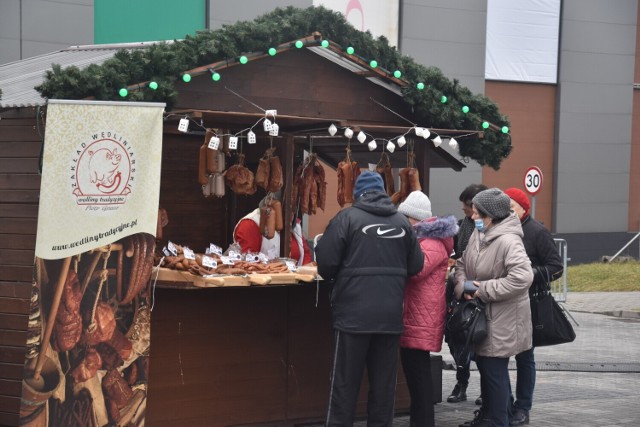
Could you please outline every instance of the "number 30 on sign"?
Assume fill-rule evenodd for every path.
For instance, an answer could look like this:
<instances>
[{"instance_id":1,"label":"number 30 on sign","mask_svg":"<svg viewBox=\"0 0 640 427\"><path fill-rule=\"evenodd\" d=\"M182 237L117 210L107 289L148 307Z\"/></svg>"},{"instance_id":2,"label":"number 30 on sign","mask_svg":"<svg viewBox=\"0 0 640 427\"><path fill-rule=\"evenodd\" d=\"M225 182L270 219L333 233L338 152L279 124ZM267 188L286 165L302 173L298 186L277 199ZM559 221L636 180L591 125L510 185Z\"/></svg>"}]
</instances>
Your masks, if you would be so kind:
<instances>
[{"instance_id":1,"label":"number 30 on sign","mask_svg":"<svg viewBox=\"0 0 640 427\"><path fill-rule=\"evenodd\" d=\"M541 188L543 181L543 175L541 170L537 166L533 166L526 170L524 177L524 186L526 191L532 196L539 192Z\"/></svg>"}]
</instances>

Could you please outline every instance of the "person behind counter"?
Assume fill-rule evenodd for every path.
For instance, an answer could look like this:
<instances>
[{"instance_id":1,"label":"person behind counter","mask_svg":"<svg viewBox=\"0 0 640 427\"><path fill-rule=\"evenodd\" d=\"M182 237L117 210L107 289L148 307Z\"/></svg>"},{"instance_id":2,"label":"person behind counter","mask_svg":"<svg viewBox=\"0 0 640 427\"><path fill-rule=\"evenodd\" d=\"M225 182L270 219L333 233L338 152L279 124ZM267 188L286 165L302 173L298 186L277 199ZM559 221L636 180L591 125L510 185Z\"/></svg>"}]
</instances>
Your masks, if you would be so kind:
<instances>
[{"instance_id":1,"label":"person behind counter","mask_svg":"<svg viewBox=\"0 0 640 427\"><path fill-rule=\"evenodd\" d=\"M281 192L279 191L275 193L270 193L261 200L257 208L252 211L242 218L235 226L233 235L234 241L240 245L243 253L250 252L259 252L264 254L270 259L276 258L280 256L280 232L276 231L274 237L270 239L264 237L260 231L260 207L263 207L268 202L270 197L282 201ZM297 261L298 266L307 264L312 261L312 255L308 245L303 236L299 218L292 229L291 236L290 253L289 257Z\"/></svg>"},{"instance_id":2,"label":"person behind counter","mask_svg":"<svg viewBox=\"0 0 640 427\"><path fill-rule=\"evenodd\" d=\"M324 279L335 283L331 293L331 311L334 334L334 357L326 422L325 426L352 426L355 418L357 398L365 367L368 373L369 387L367 409L369 426L391 426L393 419L400 336L403 330L403 297L406 278L422 271L424 257L414 231L406 217L399 213L387 195L380 174L366 170L358 178L355 185L353 205L338 212L328 225L316 248L318 272Z\"/></svg>"}]
</instances>

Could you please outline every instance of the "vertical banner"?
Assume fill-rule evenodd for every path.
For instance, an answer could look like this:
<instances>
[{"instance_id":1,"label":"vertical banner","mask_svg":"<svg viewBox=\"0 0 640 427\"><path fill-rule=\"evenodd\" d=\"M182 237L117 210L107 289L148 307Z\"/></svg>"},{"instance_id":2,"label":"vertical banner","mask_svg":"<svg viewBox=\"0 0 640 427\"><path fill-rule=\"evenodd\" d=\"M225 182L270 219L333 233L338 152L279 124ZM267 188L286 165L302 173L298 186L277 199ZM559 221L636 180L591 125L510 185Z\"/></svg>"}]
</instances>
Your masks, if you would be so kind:
<instances>
[{"instance_id":1,"label":"vertical banner","mask_svg":"<svg viewBox=\"0 0 640 427\"><path fill-rule=\"evenodd\" d=\"M147 392L150 339L149 283L153 264L158 214L162 143L163 103L152 103L50 100L47 109L33 287L28 325L27 346L20 415L20 426L69 426L144 425Z\"/></svg>"}]
</instances>

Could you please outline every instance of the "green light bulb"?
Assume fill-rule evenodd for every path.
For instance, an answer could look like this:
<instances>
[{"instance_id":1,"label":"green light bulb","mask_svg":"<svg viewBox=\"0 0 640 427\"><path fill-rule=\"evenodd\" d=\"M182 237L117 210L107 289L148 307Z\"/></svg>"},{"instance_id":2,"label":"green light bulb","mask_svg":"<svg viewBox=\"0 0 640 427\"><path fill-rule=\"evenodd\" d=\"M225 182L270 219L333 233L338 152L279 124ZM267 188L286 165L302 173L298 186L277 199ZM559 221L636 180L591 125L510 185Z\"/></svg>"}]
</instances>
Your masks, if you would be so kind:
<instances>
[{"instance_id":1,"label":"green light bulb","mask_svg":"<svg viewBox=\"0 0 640 427\"><path fill-rule=\"evenodd\" d=\"M191 75L187 73L185 73L182 77L183 81L187 83L191 81Z\"/></svg>"},{"instance_id":2,"label":"green light bulb","mask_svg":"<svg viewBox=\"0 0 640 427\"><path fill-rule=\"evenodd\" d=\"M346 50L349 55L353 55L355 51L355 49L353 47L349 46Z\"/></svg>"},{"instance_id":3,"label":"green light bulb","mask_svg":"<svg viewBox=\"0 0 640 427\"><path fill-rule=\"evenodd\" d=\"M377 61L375 60L371 60L370 63L371 68L376 68L378 65Z\"/></svg>"},{"instance_id":4,"label":"green light bulb","mask_svg":"<svg viewBox=\"0 0 640 427\"><path fill-rule=\"evenodd\" d=\"M329 42L326 40L322 40L321 45L322 47L327 48L329 46Z\"/></svg>"},{"instance_id":5,"label":"green light bulb","mask_svg":"<svg viewBox=\"0 0 640 427\"><path fill-rule=\"evenodd\" d=\"M219 73L215 72L214 72L211 77L213 81L217 81L216 82L220 80L221 79L221 75Z\"/></svg>"},{"instance_id":6,"label":"green light bulb","mask_svg":"<svg viewBox=\"0 0 640 427\"><path fill-rule=\"evenodd\" d=\"M482 125L483 129L485 129L489 128L489 123L487 121L483 121Z\"/></svg>"},{"instance_id":7,"label":"green light bulb","mask_svg":"<svg viewBox=\"0 0 640 427\"><path fill-rule=\"evenodd\" d=\"M122 97L126 97L128 94L128 90L125 88L121 88L119 91L119 95Z\"/></svg>"},{"instance_id":8,"label":"green light bulb","mask_svg":"<svg viewBox=\"0 0 640 427\"><path fill-rule=\"evenodd\" d=\"M248 62L248 58L244 55L243 55L239 58L239 62L242 64L246 64Z\"/></svg>"},{"instance_id":9,"label":"green light bulb","mask_svg":"<svg viewBox=\"0 0 640 427\"><path fill-rule=\"evenodd\" d=\"M304 44L303 43L303 42L299 40L295 42L295 47L298 48L302 48Z\"/></svg>"},{"instance_id":10,"label":"green light bulb","mask_svg":"<svg viewBox=\"0 0 640 427\"><path fill-rule=\"evenodd\" d=\"M470 111L469 107L465 105L465 106L462 107L462 111L465 115L466 114Z\"/></svg>"},{"instance_id":11,"label":"green light bulb","mask_svg":"<svg viewBox=\"0 0 640 427\"><path fill-rule=\"evenodd\" d=\"M509 128L507 126L503 126L501 130L503 131L501 132L507 134L509 132Z\"/></svg>"},{"instance_id":12,"label":"green light bulb","mask_svg":"<svg viewBox=\"0 0 640 427\"><path fill-rule=\"evenodd\" d=\"M277 50L276 49L272 47L273 48L269 48L268 52L270 56L275 56L277 52Z\"/></svg>"},{"instance_id":13,"label":"green light bulb","mask_svg":"<svg viewBox=\"0 0 640 427\"><path fill-rule=\"evenodd\" d=\"M448 99L447 98L445 95L443 95L440 100L440 102L444 104L445 103L446 103Z\"/></svg>"},{"instance_id":14,"label":"green light bulb","mask_svg":"<svg viewBox=\"0 0 640 427\"><path fill-rule=\"evenodd\" d=\"M418 90L423 90L425 88L425 84L422 82L418 82L416 86Z\"/></svg>"},{"instance_id":15,"label":"green light bulb","mask_svg":"<svg viewBox=\"0 0 640 427\"><path fill-rule=\"evenodd\" d=\"M395 78L400 78L402 76L402 72L398 70L395 70L393 74Z\"/></svg>"},{"instance_id":16,"label":"green light bulb","mask_svg":"<svg viewBox=\"0 0 640 427\"><path fill-rule=\"evenodd\" d=\"M149 86L150 89L155 90L158 88L158 83L154 81L151 81L148 86Z\"/></svg>"}]
</instances>

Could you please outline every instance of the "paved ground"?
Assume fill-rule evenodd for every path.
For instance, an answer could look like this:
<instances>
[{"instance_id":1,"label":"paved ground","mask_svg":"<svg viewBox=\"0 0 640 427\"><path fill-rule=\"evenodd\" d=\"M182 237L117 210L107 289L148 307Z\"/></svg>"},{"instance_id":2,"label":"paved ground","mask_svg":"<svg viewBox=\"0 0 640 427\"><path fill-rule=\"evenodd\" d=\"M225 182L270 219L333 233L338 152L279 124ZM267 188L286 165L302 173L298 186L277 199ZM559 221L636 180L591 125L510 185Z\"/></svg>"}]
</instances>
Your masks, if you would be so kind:
<instances>
[{"instance_id":1,"label":"paved ground","mask_svg":"<svg viewBox=\"0 0 640 427\"><path fill-rule=\"evenodd\" d=\"M538 371L533 408L530 414L530 426L547 426L562 427L567 426L620 427L640 426L640 292L582 293L570 292L567 297L565 305L579 326L575 326L577 337L574 342L557 346L537 348L535 352ZM463 422L473 418L473 411L477 408L473 402L479 394L479 374L474 364L468 391L469 401L455 404L446 403L446 397L455 384L455 370L443 370L443 403L436 404L436 425L440 427L454 427ZM392 427L409 427L409 416L397 416ZM453 358L446 352L442 352L443 360L451 364ZM510 370L512 382L515 386L515 370ZM358 421L356 427L366 427L366 421Z\"/></svg>"}]
</instances>

